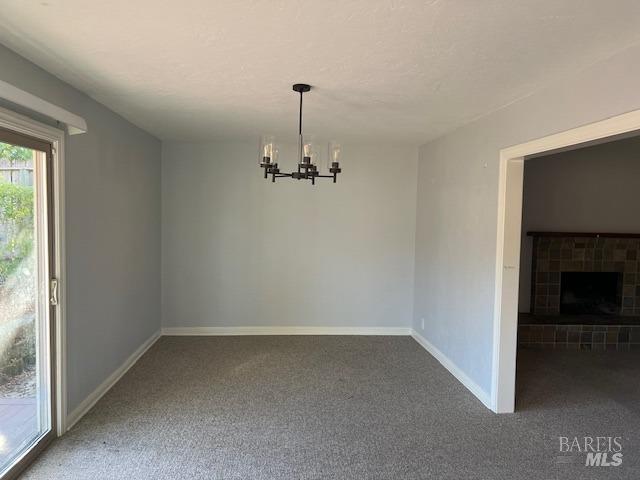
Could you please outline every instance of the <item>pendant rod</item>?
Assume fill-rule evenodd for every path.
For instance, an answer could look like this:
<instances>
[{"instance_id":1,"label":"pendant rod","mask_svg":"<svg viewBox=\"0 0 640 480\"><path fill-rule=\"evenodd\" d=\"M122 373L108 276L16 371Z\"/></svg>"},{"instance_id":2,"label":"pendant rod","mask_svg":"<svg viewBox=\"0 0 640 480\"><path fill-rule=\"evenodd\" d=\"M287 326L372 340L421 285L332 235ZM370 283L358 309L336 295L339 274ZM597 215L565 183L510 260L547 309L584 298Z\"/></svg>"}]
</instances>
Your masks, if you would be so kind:
<instances>
[{"instance_id":1,"label":"pendant rod","mask_svg":"<svg viewBox=\"0 0 640 480\"><path fill-rule=\"evenodd\" d=\"M303 127L302 123L303 119L303 111L302 113L303 105L303 93L311 90L311 86L307 84L294 84L292 89L300 94L299 115L299 155L298 164L302 163L303 155L303 142L302 135Z\"/></svg>"},{"instance_id":2,"label":"pendant rod","mask_svg":"<svg viewBox=\"0 0 640 480\"><path fill-rule=\"evenodd\" d=\"M303 149L302 126L302 111L303 97L303 93L304 92L300 91L300 95L299 118L299 137L298 141L299 145L299 155L298 164L302 163L303 153ZM298 165L298 171L300 168Z\"/></svg>"},{"instance_id":3,"label":"pendant rod","mask_svg":"<svg viewBox=\"0 0 640 480\"><path fill-rule=\"evenodd\" d=\"M303 98L303 93L304 92L300 91L300 97L299 116L299 135L302 136L302 118Z\"/></svg>"}]
</instances>

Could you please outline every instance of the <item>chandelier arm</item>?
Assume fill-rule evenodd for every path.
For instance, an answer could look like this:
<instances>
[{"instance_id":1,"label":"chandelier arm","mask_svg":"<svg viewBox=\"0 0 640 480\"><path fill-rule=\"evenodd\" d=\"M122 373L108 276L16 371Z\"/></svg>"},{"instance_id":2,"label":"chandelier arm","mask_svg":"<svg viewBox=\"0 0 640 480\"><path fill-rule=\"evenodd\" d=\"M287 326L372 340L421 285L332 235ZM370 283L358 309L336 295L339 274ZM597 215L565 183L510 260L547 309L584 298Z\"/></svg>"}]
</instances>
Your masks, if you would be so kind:
<instances>
[{"instance_id":1,"label":"chandelier arm","mask_svg":"<svg viewBox=\"0 0 640 480\"><path fill-rule=\"evenodd\" d=\"M337 173L333 173L332 175L317 175L318 178L329 178L333 179L333 183L337 183Z\"/></svg>"}]
</instances>

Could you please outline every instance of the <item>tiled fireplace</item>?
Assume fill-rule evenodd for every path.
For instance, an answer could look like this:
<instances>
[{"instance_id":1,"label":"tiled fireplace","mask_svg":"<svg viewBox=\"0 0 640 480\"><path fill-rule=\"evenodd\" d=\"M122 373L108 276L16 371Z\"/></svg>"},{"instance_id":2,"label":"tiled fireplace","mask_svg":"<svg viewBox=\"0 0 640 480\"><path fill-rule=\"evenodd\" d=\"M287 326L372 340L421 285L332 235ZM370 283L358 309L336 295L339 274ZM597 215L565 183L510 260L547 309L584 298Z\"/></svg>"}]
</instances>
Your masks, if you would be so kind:
<instances>
[{"instance_id":1,"label":"tiled fireplace","mask_svg":"<svg viewBox=\"0 0 640 480\"><path fill-rule=\"evenodd\" d=\"M576 348L584 350L631 350L636 342L640 349L640 340L636 331L640 332L640 234L607 234L540 232L528 232L533 237L531 314L521 316L519 328L519 345L524 346L534 346L546 348Z\"/></svg>"},{"instance_id":2,"label":"tiled fireplace","mask_svg":"<svg viewBox=\"0 0 640 480\"><path fill-rule=\"evenodd\" d=\"M571 234L564 236L547 236L543 233L530 232L534 239L532 273L532 313L546 315L560 314L561 277L563 272L609 272L622 274L619 293L620 303L616 314L629 316L640 315L640 276L638 268L638 251L640 247L640 238L596 237L582 237Z\"/></svg>"}]
</instances>

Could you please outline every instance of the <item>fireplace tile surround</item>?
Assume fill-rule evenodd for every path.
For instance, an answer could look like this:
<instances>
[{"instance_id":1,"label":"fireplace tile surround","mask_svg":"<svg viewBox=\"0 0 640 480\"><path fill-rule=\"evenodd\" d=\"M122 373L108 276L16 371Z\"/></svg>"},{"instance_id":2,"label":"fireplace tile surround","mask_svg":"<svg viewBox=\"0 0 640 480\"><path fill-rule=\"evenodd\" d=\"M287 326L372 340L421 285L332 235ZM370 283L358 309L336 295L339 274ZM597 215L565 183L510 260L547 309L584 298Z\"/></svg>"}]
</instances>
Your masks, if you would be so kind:
<instances>
[{"instance_id":1,"label":"fireplace tile surround","mask_svg":"<svg viewBox=\"0 0 640 480\"><path fill-rule=\"evenodd\" d=\"M518 344L521 348L572 350L603 352L640 350L640 234L614 234L543 232L528 232L533 237L531 313L519 315ZM621 274L616 296L618 308L614 315L572 315L560 314L562 272L609 272Z\"/></svg>"},{"instance_id":2,"label":"fireplace tile surround","mask_svg":"<svg viewBox=\"0 0 640 480\"><path fill-rule=\"evenodd\" d=\"M533 236L532 277L532 313L542 315L556 315L560 313L560 284L561 272L615 272L622 273L622 283L619 295L621 300L619 314L625 316L640 316L640 235L634 237L627 233L615 238L614 234L583 236L579 234L550 234L531 232L528 234Z\"/></svg>"}]
</instances>

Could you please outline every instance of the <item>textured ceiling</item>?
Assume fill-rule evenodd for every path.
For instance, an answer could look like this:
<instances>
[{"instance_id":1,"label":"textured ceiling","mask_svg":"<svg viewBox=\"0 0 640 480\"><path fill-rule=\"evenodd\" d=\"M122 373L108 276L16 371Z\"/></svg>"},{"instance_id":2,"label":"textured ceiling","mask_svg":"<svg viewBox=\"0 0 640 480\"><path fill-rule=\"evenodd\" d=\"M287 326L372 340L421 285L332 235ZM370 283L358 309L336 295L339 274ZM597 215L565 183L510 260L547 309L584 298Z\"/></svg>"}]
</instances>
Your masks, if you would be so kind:
<instances>
[{"instance_id":1,"label":"textured ceiling","mask_svg":"<svg viewBox=\"0 0 640 480\"><path fill-rule=\"evenodd\" d=\"M266 132L296 136L297 100L290 84L303 81L317 87L305 97L305 131L348 140L380 139L420 144L531 93L553 79L601 60L640 40L640 3L636 0L450 0L446 1L356 0L194 0L172 1L144 0L114 0L107 2L80 0L0 0L0 42L101 102L159 138L186 140L245 139Z\"/></svg>"}]
</instances>

